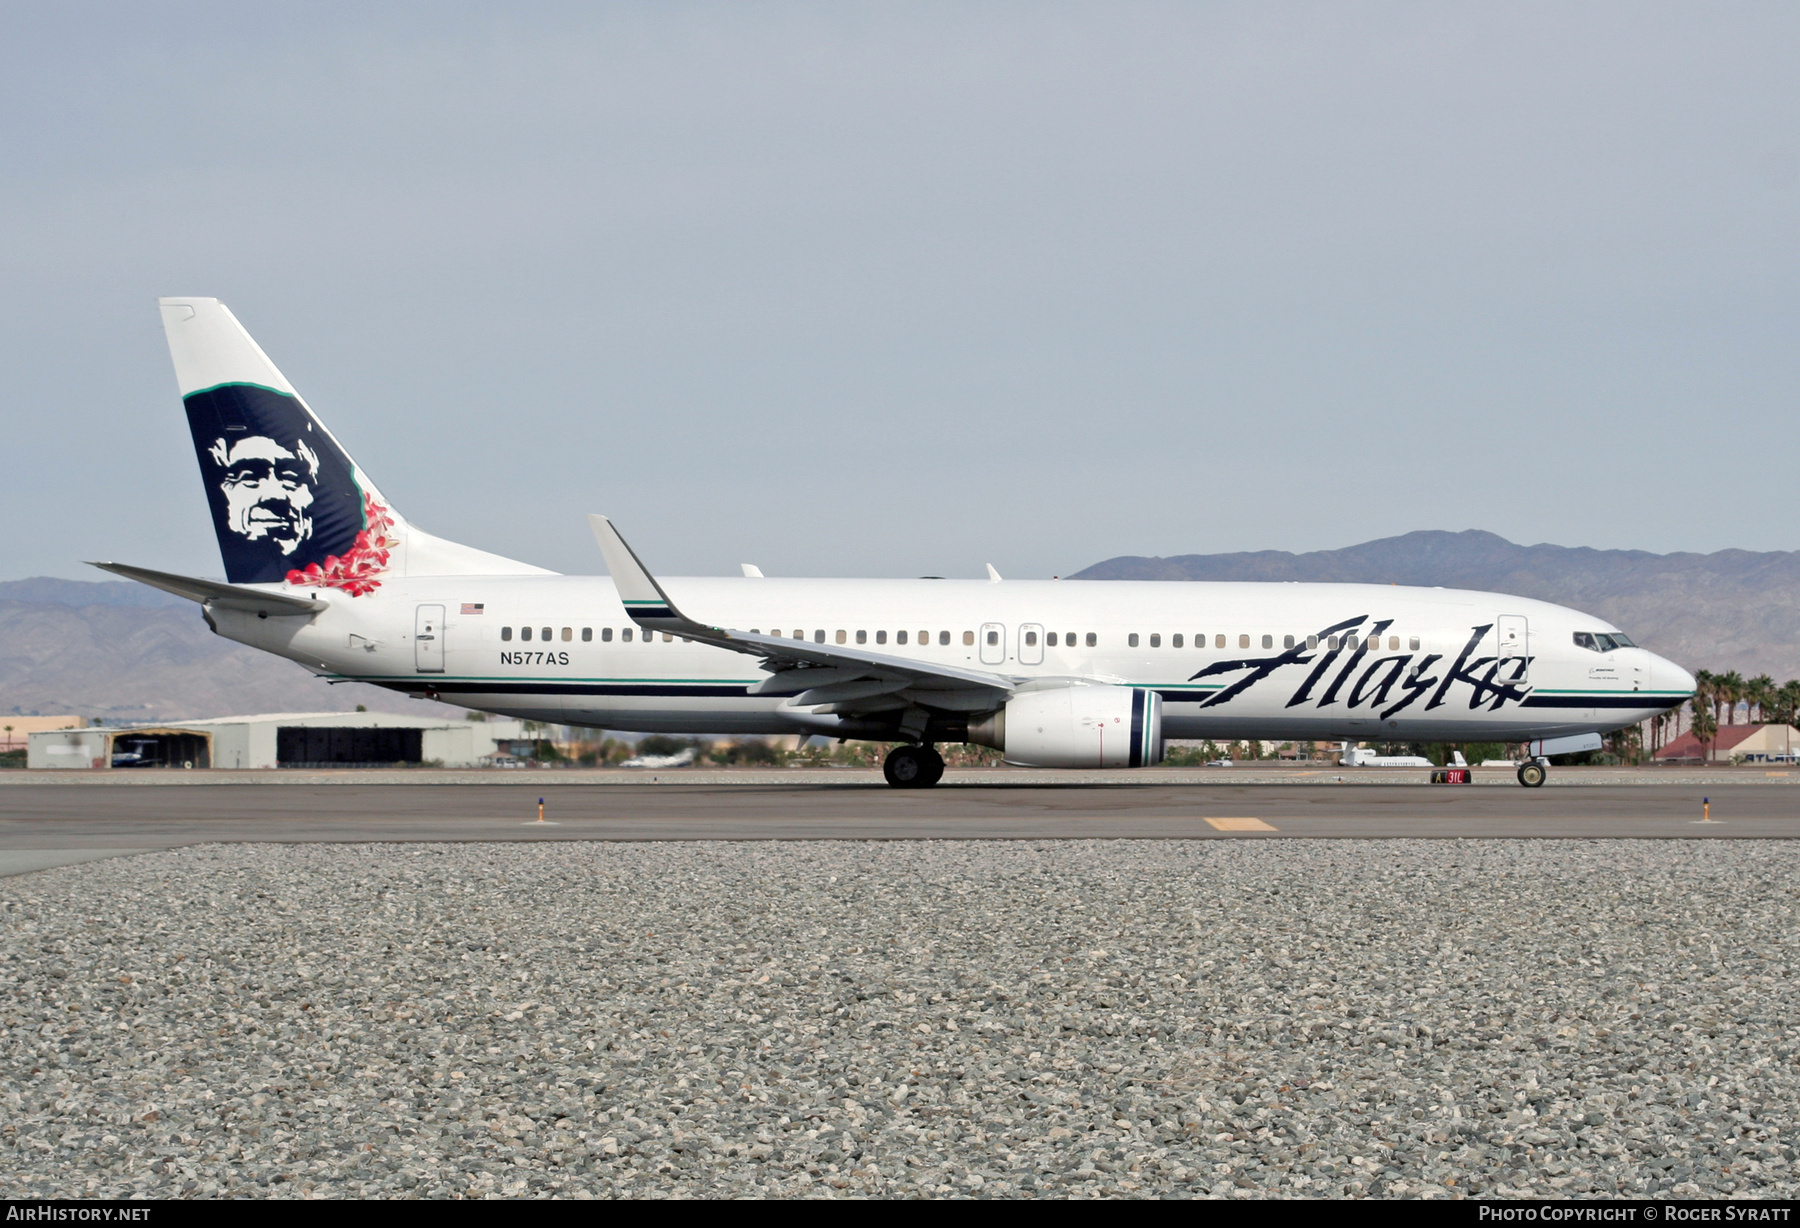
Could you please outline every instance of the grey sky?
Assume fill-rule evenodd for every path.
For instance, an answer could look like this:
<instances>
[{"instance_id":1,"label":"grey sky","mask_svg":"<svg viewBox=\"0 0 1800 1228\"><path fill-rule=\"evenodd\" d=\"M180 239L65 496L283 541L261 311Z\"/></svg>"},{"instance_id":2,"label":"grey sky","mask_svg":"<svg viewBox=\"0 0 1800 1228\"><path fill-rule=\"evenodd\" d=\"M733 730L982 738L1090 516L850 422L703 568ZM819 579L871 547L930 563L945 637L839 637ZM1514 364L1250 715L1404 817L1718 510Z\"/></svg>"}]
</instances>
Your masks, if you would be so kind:
<instances>
[{"instance_id":1,"label":"grey sky","mask_svg":"<svg viewBox=\"0 0 1800 1228\"><path fill-rule=\"evenodd\" d=\"M427 529L565 571L601 571L583 514L608 512L656 569L717 574L749 559L773 574L1062 574L1111 555L1332 547L1416 528L1487 528L1519 541L1654 549L1792 549L1800 163L1800 6L1770 5L359 5L9 5L0 11L0 367L6 575L87 576L85 557L217 575L220 568L152 299L162 293L223 298L404 513Z\"/></svg>"}]
</instances>

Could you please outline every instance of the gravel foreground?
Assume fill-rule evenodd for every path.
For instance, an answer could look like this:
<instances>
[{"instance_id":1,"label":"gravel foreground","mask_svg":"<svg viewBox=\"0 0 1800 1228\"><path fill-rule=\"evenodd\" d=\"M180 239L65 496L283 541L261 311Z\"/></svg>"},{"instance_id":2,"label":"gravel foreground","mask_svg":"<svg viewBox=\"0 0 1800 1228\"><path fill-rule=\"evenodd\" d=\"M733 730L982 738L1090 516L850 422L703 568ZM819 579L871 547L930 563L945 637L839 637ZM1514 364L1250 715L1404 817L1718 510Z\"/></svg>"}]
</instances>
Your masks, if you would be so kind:
<instances>
[{"instance_id":1,"label":"gravel foreground","mask_svg":"<svg viewBox=\"0 0 1800 1228\"><path fill-rule=\"evenodd\" d=\"M1792 1197L1799 1015L1792 975L1800 843L1747 841L1261 841L335 845L204 846L64 868L1 882L0 1198L95 1196L1527 1196Z\"/></svg>"}]
</instances>

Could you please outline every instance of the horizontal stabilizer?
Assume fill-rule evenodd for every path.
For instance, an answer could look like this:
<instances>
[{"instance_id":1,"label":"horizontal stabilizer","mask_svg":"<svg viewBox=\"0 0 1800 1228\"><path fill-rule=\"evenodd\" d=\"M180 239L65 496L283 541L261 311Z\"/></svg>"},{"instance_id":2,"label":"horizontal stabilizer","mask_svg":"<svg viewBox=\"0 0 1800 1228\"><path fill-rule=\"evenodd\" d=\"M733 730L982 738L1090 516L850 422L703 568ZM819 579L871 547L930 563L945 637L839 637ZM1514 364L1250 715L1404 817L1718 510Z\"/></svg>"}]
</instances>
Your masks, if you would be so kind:
<instances>
[{"instance_id":1,"label":"horizontal stabilizer","mask_svg":"<svg viewBox=\"0 0 1800 1228\"><path fill-rule=\"evenodd\" d=\"M89 564L108 572L187 599L224 609L240 610L273 616L309 616L325 609L327 603L316 598L302 598L235 585L109 562L93 562Z\"/></svg>"}]
</instances>

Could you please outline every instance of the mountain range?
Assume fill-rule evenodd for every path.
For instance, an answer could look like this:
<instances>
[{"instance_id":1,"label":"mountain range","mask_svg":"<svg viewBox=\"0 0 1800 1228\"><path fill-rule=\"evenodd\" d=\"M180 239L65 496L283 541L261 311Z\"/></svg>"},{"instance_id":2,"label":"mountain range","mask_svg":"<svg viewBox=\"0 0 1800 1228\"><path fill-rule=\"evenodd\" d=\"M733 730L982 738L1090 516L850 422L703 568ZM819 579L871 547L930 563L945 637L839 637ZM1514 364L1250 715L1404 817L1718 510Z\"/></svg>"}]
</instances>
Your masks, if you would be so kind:
<instances>
[{"instance_id":1,"label":"mountain range","mask_svg":"<svg viewBox=\"0 0 1800 1228\"><path fill-rule=\"evenodd\" d=\"M1672 554L1515 544L1491 533L1422 531L1336 550L1297 554L1274 551L1150 558L1124 556L1100 562L1069 579L1325 581L1435 585L1519 595L1564 604L1609 620L1643 645L1687 667L1800 678L1800 552ZM76 714L131 721L290 711L346 711L361 703L376 711L461 715L461 711L361 684L328 685L291 663L211 634L193 603L132 583L74 581L41 577L0 583L0 713Z\"/></svg>"},{"instance_id":2,"label":"mountain range","mask_svg":"<svg viewBox=\"0 0 1800 1228\"><path fill-rule=\"evenodd\" d=\"M74 714L121 723L255 713L349 711L360 703L375 711L461 716L463 710L415 700L385 689L359 684L329 685L289 662L212 634L194 603L130 582L86 582L40 577L0 583L0 714Z\"/></svg>"},{"instance_id":3,"label":"mountain range","mask_svg":"<svg viewBox=\"0 0 1800 1228\"><path fill-rule=\"evenodd\" d=\"M1419 531L1335 550L1299 553L1271 551L1150 558L1123 556L1095 564L1069 579L1356 582L1461 588L1530 597L1569 606L1612 622L1642 645L1690 669L1736 670L1748 678L1765 672L1779 681L1800 676L1800 552L1654 553L1542 545L1520 546L1490 532Z\"/></svg>"}]
</instances>

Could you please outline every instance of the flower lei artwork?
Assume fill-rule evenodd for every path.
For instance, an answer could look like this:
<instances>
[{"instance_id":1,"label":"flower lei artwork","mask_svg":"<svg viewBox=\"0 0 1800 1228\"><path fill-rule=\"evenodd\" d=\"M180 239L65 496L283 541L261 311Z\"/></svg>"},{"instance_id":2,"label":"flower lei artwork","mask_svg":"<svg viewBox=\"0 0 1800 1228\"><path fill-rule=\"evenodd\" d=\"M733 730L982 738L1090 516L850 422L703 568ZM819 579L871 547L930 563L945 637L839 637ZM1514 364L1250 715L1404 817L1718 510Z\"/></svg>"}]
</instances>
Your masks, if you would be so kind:
<instances>
[{"instance_id":1,"label":"flower lei artwork","mask_svg":"<svg viewBox=\"0 0 1800 1228\"><path fill-rule=\"evenodd\" d=\"M285 581L291 585L338 588L354 596L369 595L381 585L378 578L388 567L390 550L399 543L392 533L395 522L389 511L366 493L364 512L367 528L358 532L352 547L341 556L327 556L323 564L311 563L304 569L289 570Z\"/></svg>"}]
</instances>

